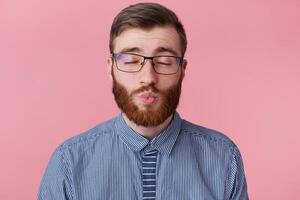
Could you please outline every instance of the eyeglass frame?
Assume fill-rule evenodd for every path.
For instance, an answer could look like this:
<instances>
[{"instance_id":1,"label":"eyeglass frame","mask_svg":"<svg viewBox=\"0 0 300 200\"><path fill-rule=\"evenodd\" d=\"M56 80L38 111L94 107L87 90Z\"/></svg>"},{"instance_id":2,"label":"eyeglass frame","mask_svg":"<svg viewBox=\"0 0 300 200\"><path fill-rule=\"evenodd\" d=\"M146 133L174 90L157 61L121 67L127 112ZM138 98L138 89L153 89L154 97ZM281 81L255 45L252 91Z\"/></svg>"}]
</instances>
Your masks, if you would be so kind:
<instances>
[{"instance_id":1,"label":"eyeglass frame","mask_svg":"<svg viewBox=\"0 0 300 200\"><path fill-rule=\"evenodd\" d=\"M115 61L117 69L120 71L128 73L135 73L140 72L143 67L144 67L145 61L146 59L151 60L152 66L154 70L157 74L168 75L172 75L178 73L180 67L181 70L184 58L183 57L168 55L150 56L144 56L139 54L133 53L122 52L116 53L112 52L114 53L111 53L111 57L113 61ZM118 65L117 64L116 55L119 54L127 54L132 55L139 56L143 58L143 61L140 63L141 65L140 69L137 71L127 71L119 69ZM154 58L158 58L156 57L170 57L177 58L179 62L178 63L178 68L176 72L168 74L162 73L157 72L154 66L155 66L154 62L153 61Z\"/></svg>"}]
</instances>

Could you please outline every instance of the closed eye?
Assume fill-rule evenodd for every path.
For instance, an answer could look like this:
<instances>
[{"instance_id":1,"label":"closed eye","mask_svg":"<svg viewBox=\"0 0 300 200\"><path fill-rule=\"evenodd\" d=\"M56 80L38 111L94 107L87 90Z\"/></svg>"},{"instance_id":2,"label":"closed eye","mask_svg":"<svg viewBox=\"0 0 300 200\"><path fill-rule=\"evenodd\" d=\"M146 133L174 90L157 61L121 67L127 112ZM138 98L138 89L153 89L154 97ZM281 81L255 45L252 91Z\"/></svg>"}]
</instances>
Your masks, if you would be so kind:
<instances>
[{"instance_id":1,"label":"closed eye","mask_svg":"<svg viewBox=\"0 0 300 200\"><path fill-rule=\"evenodd\" d=\"M124 64L138 64L140 62L138 61L127 61L129 62L124 62Z\"/></svg>"},{"instance_id":2,"label":"closed eye","mask_svg":"<svg viewBox=\"0 0 300 200\"><path fill-rule=\"evenodd\" d=\"M156 63L160 65L164 65L168 66L172 64L173 63L167 62L158 62Z\"/></svg>"}]
</instances>

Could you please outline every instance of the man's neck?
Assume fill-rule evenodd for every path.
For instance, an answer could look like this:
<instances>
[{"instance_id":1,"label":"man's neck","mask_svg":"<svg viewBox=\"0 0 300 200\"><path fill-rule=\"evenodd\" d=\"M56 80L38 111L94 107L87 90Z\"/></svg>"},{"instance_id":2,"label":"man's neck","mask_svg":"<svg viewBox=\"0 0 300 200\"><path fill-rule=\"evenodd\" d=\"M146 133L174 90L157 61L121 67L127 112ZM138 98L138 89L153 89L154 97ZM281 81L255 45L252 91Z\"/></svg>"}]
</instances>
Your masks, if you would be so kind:
<instances>
[{"instance_id":1,"label":"man's neck","mask_svg":"<svg viewBox=\"0 0 300 200\"><path fill-rule=\"evenodd\" d=\"M125 113L122 113L122 115L127 125L133 129L133 130L141 135L146 138L150 140L154 138L159 135L162 131L166 129L171 121L173 116L173 114L168 117L164 122L157 126L152 127L148 127L140 126L136 124L132 121L129 120Z\"/></svg>"}]
</instances>

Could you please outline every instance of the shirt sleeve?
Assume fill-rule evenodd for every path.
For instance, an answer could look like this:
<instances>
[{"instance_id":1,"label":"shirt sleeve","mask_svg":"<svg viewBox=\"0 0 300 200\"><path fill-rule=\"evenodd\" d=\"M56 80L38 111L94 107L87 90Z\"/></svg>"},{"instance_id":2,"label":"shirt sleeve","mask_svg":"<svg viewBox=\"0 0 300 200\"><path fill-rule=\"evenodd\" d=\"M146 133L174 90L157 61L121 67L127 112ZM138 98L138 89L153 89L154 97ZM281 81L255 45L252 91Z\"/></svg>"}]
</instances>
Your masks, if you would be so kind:
<instances>
[{"instance_id":1,"label":"shirt sleeve","mask_svg":"<svg viewBox=\"0 0 300 200\"><path fill-rule=\"evenodd\" d=\"M53 154L49 162L41 182L40 187L38 193L38 200L72 200L72 186L71 171L67 164L67 162L64 157L63 152L58 148Z\"/></svg>"},{"instance_id":2,"label":"shirt sleeve","mask_svg":"<svg viewBox=\"0 0 300 200\"><path fill-rule=\"evenodd\" d=\"M228 171L225 194L226 195L226 199L231 200L247 200L249 199L247 191L247 185L244 170L242 158L240 153L237 147L234 147L232 151L232 156L230 164Z\"/></svg>"}]
</instances>

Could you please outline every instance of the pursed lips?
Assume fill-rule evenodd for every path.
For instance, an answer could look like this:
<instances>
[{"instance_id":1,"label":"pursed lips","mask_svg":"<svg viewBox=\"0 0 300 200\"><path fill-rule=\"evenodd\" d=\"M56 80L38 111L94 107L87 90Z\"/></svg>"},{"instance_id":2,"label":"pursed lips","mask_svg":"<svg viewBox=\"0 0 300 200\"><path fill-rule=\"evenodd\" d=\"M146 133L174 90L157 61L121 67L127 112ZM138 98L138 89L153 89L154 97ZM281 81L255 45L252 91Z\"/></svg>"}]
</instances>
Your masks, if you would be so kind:
<instances>
[{"instance_id":1,"label":"pursed lips","mask_svg":"<svg viewBox=\"0 0 300 200\"><path fill-rule=\"evenodd\" d=\"M155 93L147 91L148 92L143 92L138 95L138 97L142 100L144 104L151 104L155 102L158 97Z\"/></svg>"}]
</instances>

